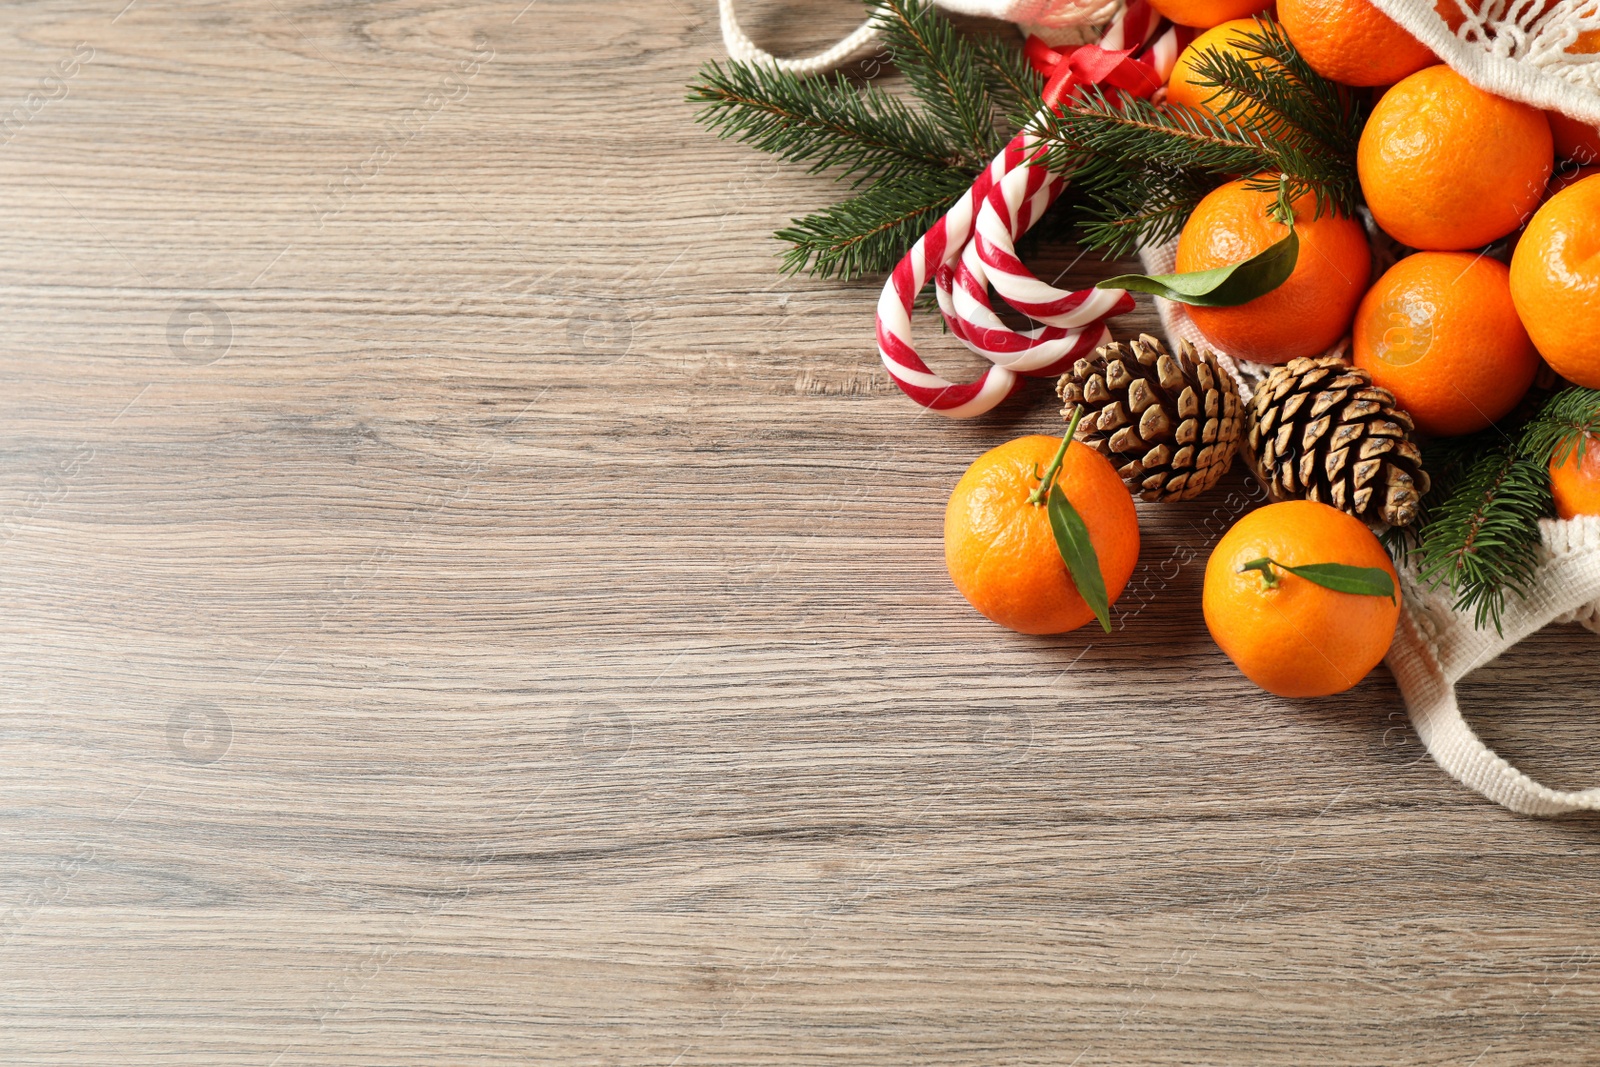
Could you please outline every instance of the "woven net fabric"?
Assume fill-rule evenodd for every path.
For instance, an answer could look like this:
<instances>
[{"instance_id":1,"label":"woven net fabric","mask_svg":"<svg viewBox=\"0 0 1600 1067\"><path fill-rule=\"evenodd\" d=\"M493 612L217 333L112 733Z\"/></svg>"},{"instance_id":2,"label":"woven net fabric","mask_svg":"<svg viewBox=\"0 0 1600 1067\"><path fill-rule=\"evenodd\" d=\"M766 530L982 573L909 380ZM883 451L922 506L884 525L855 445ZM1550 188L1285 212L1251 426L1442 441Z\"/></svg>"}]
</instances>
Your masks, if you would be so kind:
<instances>
[{"instance_id":1,"label":"woven net fabric","mask_svg":"<svg viewBox=\"0 0 1600 1067\"><path fill-rule=\"evenodd\" d=\"M1420 582L1414 566L1401 565L1405 607L1388 660L1420 740L1444 771L1490 800L1518 813L1545 816L1600 808L1600 789L1556 790L1532 779L1481 742L1457 701L1456 683L1529 635L1550 624L1576 623L1600 634L1600 517L1540 523L1544 544L1537 580L1527 598L1511 597L1504 631L1478 629L1471 615L1454 610L1448 597ZM1600 126L1600 0L1372 0L1470 82L1487 91ZM1156 304L1169 338L1207 344L1183 306L1158 299ZM1221 354L1220 360L1246 400L1271 368ZM1139 250L1147 274L1174 271L1177 241ZM1366 216L1381 272L1396 251ZM1343 354L1344 344L1329 354Z\"/></svg>"},{"instance_id":2,"label":"woven net fabric","mask_svg":"<svg viewBox=\"0 0 1600 1067\"><path fill-rule=\"evenodd\" d=\"M1402 570L1403 612L1387 661L1399 687L1418 737L1441 768L1459 781L1498 804L1523 815L1550 816L1600 808L1600 786L1577 790L1552 788L1533 779L1485 745L1467 721L1458 702L1457 684L1462 678L1491 664L1502 652L1549 624L1576 622L1595 630L1600 614L1600 517L1582 517L1568 521L1542 520L1543 551L1536 582L1527 597L1509 597L1502 632L1474 627L1471 617L1452 610L1447 598L1417 582L1413 573Z\"/></svg>"},{"instance_id":3,"label":"woven net fabric","mask_svg":"<svg viewBox=\"0 0 1600 1067\"><path fill-rule=\"evenodd\" d=\"M1373 0L1374 4L1430 48L1445 62L1482 89L1542 108L1559 110L1575 119L1600 126L1600 0Z\"/></svg>"}]
</instances>

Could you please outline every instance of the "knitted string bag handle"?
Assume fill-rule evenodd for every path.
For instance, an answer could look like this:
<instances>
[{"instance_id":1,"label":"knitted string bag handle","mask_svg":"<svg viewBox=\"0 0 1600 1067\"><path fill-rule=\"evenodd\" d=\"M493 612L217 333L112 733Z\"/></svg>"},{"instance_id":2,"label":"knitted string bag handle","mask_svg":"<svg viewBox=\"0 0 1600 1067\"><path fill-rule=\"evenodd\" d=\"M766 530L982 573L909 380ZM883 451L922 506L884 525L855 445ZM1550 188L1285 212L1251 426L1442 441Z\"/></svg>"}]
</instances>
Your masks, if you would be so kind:
<instances>
[{"instance_id":1,"label":"knitted string bag handle","mask_svg":"<svg viewBox=\"0 0 1600 1067\"><path fill-rule=\"evenodd\" d=\"M795 59L780 59L758 47L740 27L734 9L734 0L718 0L722 36L730 61L766 65L804 77L827 72L864 57L876 47L879 37L876 9L862 25L833 46L813 56Z\"/></svg>"},{"instance_id":2,"label":"knitted string bag handle","mask_svg":"<svg viewBox=\"0 0 1600 1067\"><path fill-rule=\"evenodd\" d=\"M1541 524L1545 557L1529 597L1509 596L1501 633L1474 627L1471 617L1451 611L1448 604L1418 585L1409 571L1402 573L1404 609L1388 659L1420 740L1443 770L1489 799L1521 814L1547 816L1600 808L1600 786L1579 791L1554 790L1534 780L1488 748L1464 720L1457 699L1456 682L1525 637L1554 622L1578 622L1592 629L1600 628L1600 517L1583 517L1566 521L1544 520Z\"/></svg>"},{"instance_id":3,"label":"knitted string bag handle","mask_svg":"<svg viewBox=\"0 0 1600 1067\"><path fill-rule=\"evenodd\" d=\"M719 15L724 45L731 60L770 66L804 77L831 71L868 55L876 48L879 40L878 18L882 11L882 6L874 8L867 21L831 47L815 55L801 58L778 58L756 45L740 26L735 11L735 0L719 0ZM937 0L938 6L959 14L995 18L1019 24L1025 32L1037 32L1049 41L1072 29L1107 22L1121 5L1121 0Z\"/></svg>"}]
</instances>

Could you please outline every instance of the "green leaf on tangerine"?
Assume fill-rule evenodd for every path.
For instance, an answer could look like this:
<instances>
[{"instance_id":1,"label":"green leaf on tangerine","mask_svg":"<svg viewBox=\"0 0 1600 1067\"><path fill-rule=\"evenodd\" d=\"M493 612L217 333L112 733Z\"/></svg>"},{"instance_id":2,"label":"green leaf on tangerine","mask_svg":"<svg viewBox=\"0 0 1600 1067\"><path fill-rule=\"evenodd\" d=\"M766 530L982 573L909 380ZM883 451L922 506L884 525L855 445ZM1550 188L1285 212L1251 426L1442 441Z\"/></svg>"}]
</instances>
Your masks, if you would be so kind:
<instances>
[{"instance_id":1,"label":"green leaf on tangerine","mask_svg":"<svg viewBox=\"0 0 1600 1067\"><path fill-rule=\"evenodd\" d=\"M1110 634L1109 604L1104 580L1086 524L1058 484L1052 484L1048 494L1047 512L1057 546L1077 591L1093 612L1105 632Z\"/></svg>"},{"instance_id":2,"label":"green leaf on tangerine","mask_svg":"<svg viewBox=\"0 0 1600 1067\"><path fill-rule=\"evenodd\" d=\"M1264 557L1242 565L1241 571L1261 571L1269 586L1275 587L1279 580L1271 568L1276 567L1320 586L1344 593L1381 597L1395 601L1395 585L1390 574L1382 568L1360 567L1337 563L1323 563L1288 566Z\"/></svg>"},{"instance_id":3,"label":"green leaf on tangerine","mask_svg":"<svg viewBox=\"0 0 1600 1067\"><path fill-rule=\"evenodd\" d=\"M1130 274L1110 278L1098 283L1097 288L1130 290L1149 293L1177 302L1204 307L1231 307L1246 303L1276 289L1293 273L1299 254L1299 238L1292 226L1287 235L1261 252L1240 262L1204 271L1154 276Z\"/></svg>"}]
</instances>

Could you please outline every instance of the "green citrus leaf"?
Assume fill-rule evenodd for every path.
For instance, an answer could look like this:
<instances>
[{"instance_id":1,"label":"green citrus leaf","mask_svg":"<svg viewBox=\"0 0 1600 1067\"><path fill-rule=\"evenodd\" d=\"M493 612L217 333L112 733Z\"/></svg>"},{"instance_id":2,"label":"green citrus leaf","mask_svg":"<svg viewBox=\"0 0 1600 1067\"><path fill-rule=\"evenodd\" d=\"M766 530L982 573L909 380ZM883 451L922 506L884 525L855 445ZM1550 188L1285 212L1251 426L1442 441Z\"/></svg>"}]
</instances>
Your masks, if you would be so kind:
<instances>
[{"instance_id":1,"label":"green citrus leaf","mask_svg":"<svg viewBox=\"0 0 1600 1067\"><path fill-rule=\"evenodd\" d=\"M1296 566L1287 566L1265 557L1243 564L1242 571L1258 570L1262 572L1269 586L1276 586L1278 580L1270 568L1276 567L1320 586L1344 593L1381 597L1395 601L1396 593L1394 582L1390 574L1382 568L1368 568L1336 563L1321 563Z\"/></svg>"},{"instance_id":2,"label":"green citrus leaf","mask_svg":"<svg viewBox=\"0 0 1600 1067\"><path fill-rule=\"evenodd\" d=\"M1177 302L1204 307L1231 307L1246 303L1276 289L1291 275L1298 259L1299 238L1292 226L1287 235L1258 254L1236 263L1203 271L1155 276L1128 274L1107 279L1097 284L1097 288L1130 290L1149 293Z\"/></svg>"},{"instance_id":3,"label":"green citrus leaf","mask_svg":"<svg viewBox=\"0 0 1600 1067\"><path fill-rule=\"evenodd\" d=\"M1109 604L1102 573L1086 524L1058 484L1052 484L1048 495L1047 512L1058 549L1080 596L1091 609L1106 633L1110 633Z\"/></svg>"}]
</instances>

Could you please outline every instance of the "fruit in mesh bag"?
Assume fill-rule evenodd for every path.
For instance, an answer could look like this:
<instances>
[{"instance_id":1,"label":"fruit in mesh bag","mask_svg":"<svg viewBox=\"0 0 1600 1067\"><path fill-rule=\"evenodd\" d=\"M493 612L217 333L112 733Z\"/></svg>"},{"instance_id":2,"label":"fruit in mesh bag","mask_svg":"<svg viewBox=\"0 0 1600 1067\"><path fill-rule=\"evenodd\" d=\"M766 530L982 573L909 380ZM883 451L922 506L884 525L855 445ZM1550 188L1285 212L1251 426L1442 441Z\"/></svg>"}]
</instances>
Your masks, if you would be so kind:
<instances>
[{"instance_id":1,"label":"fruit in mesh bag","mask_svg":"<svg viewBox=\"0 0 1600 1067\"><path fill-rule=\"evenodd\" d=\"M1516 310L1540 354L1558 374L1581 386L1600 389L1600 174L1583 179L1556 193L1540 208L1517 244L1510 270L1510 294Z\"/></svg>"},{"instance_id":2,"label":"fruit in mesh bag","mask_svg":"<svg viewBox=\"0 0 1600 1067\"><path fill-rule=\"evenodd\" d=\"M1376 104L1359 141L1357 163L1360 184L1368 206L1379 225L1399 242L1417 249L1448 251L1480 248L1514 231L1530 217L1542 198L1554 164L1553 143L1549 122L1540 110L1484 92L1444 65L1435 65L1411 75L1388 90Z\"/></svg>"},{"instance_id":3,"label":"fruit in mesh bag","mask_svg":"<svg viewBox=\"0 0 1600 1067\"><path fill-rule=\"evenodd\" d=\"M1600 163L1600 128L1568 117L1557 111L1547 111L1546 115L1551 125L1557 157L1583 164ZM1600 30L1589 30L1579 34L1576 41L1566 50L1570 53L1587 54L1600 53Z\"/></svg>"},{"instance_id":4,"label":"fruit in mesh bag","mask_svg":"<svg viewBox=\"0 0 1600 1067\"><path fill-rule=\"evenodd\" d=\"M1367 0L1278 0L1277 14L1292 43L1310 66L1326 78L1351 86L1390 85L1438 61L1433 52Z\"/></svg>"},{"instance_id":5,"label":"fruit in mesh bag","mask_svg":"<svg viewBox=\"0 0 1600 1067\"><path fill-rule=\"evenodd\" d=\"M1600 128L1593 127L1554 111L1547 111L1546 115L1551 127L1556 157L1585 165L1600 163Z\"/></svg>"},{"instance_id":6,"label":"fruit in mesh bag","mask_svg":"<svg viewBox=\"0 0 1600 1067\"><path fill-rule=\"evenodd\" d=\"M1532 384L1539 359L1513 304L1509 271L1500 261L1464 253L1423 252L1402 259L1378 280L1363 300L1354 325L1354 365L1370 373L1375 384L1390 391L1423 432L1435 435L1459 435L1485 428L1511 412Z\"/></svg>"},{"instance_id":7,"label":"fruit in mesh bag","mask_svg":"<svg viewBox=\"0 0 1600 1067\"><path fill-rule=\"evenodd\" d=\"M1277 67L1276 62L1246 53L1247 35L1259 34L1261 28L1254 18L1241 18L1222 23L1197 37L1179 57L1169 78L1166 101L1169 106L1182 106L1216 117L1226 117L1237 122L1243 122L1259 113L1255 105L1243 100L1233 92L1204 85L1195 68L1198 60L1208 52L1234 55L1246 60L1254 67Z\"/></svg>"},{"instance_id":8,"label":"fruit in mesh bag","mask_svg":"<svg viewBox=\"0 0 1600 1067\"><path fill-rule=\"evenodd\" d=\"M1023 634L1052 634L1076 629L1095 618L1092 610L1079 593L1055 539L1047 508L1031 500L1062 441L1058 437L1026 436L998 446L978 458L961 477L947 505L944 530L946 563L956 587L975 609L994 622ZM1139 552L1139 532L1133 499L1110 462L1086 444L1075 441L1066 449L1056 481L1087 527L1109 600L1114 603L1132 574Z\"/></svg>"},{"instance_id":9,"label":"fruit in mesh bag","mask_svg":"<svg viewBox=\"0 0 1600 1067\"><path fill-rule=\"evenodd\" d=\"M1572 519L1581 515L1600 516L1600 439L1592 435L1584 438L1581 449L1559 450L1553 456L1549 467L1553 495L1557 513L1563 519Z\"/></svg>"},{"instance_id":10,"label":"fruit in mesh bag","mask_svg":"<svg viewBox=\"0 0 1600 1067\"><path fill-rule=\"evenodd\" d=\"M1263 11L1271 6L1271 0L1152 0L1152 6L1163 15L1177 24L1197 28L1210 28L1231 20L1240 19Z\"/></svg>"},{"instance_id":11,"label":"fruit in mesh bag","mask_svg":"<svg viewBox=\"0 0 1600 1067\"><path fill-rule=\"evenodd\" d=\"M1273 291L1234 307L1189 307L1188 312L1203 336L1227 354L1259 362L1276 364L1326 351L1344 336L1370 279L1371 257L1366 235L1359 222L1330 211L1317 217L1314 197L1307 192L1292 203L1301 248L1292 275ZM1176 269L1180 272L1202 271L1239 262L1262 251L1288 234L1288 228L1269 214L1277 193L1251 190L1245 180L1236 180L1211 191L1196 207L1179 236Z\"/></svg>"},{"instance_id":12,"label":"fruit in mesh bag","mask_svg":"<svg viewBox=\"0 0 1600 1067\"><path fill-rule=\"evenodd\" d=\"M1452 33L1456 33L1466 21L1466 10L1477 16L1483 14L1486 0L1435 0L1434 9L1445 21ZM1510 15L1517 21L1525 24L1546 15L1559 0L1540 0L1538 11L1532 10L1532 4L1525 0L1520 0L1515 5L1499 4L1490 14ZM1590 53L1600 51L1600 31L1581 31L1574 42L1565 50L1570 53Z\"/></svg>"},{"instance_id":13,"label":"fruit in mesh bag","mask_svg":"<svg viewBox=\"0 0 1600 1067\"><path fill-rule=\"evenodd\" d=\"M1399 614L1399 582L1391 560L1376 536L1358 520L1328 505L1302 500L1272 504L1247 514L1223 536L1209 558L1204 578L1203 608L1206 625L1220 648L1252 682L1272 693L1288 697L1316 697L1345 691L1360 682L1383 659L1392 641ZM1330 565L1382 572L1388 576L1392 597L1335 590L1290 570Z\"/></svg>"}]
</instances>

